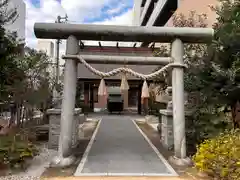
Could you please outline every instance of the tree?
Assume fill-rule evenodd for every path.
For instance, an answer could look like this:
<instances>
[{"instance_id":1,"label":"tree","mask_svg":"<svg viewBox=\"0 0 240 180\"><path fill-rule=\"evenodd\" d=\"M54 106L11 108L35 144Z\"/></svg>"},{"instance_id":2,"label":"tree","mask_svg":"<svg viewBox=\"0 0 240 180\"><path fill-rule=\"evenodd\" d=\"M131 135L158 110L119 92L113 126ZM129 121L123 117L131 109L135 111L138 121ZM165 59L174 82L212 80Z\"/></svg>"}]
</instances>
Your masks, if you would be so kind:
<instances>
[{"instance_id":1,"label":"tree","mask_svg":"<svg viewBox=\"0 0 240 180\"><path fill-rule=\"evenodd\" d=\"M8 23L13 23L16 19L18 16L16 9L11 9L7 8L9 1L10 0L4 0L0 2L0 73L1 77L0 84L0 100L6 100L6 99L9 95L7 91L5 89L7 84L8 85L9 85L13 83L13 79L10 77L13 77L15 73L17 78L18 73L20 73L18 68L17 67L17 58L15 57L19 56L19 48L18 44L16 40L16 36L13 32L13 34L6 33L4 26Z\"/></svg>"},{"instance_id":2,"label":"tree","mask_svg":"<svg viewBox=\"0 0 240 180\"><path fill-rule=\"evenodd\" d=\"M49 63L49 58L45 53L36 51L36 50L26 47L25 46L24 55L22 55L22 49L16 39L16 33L10 33L5 31L4 26L9 23L13 23L18 17L16 9L10 9L6 6L8 6L9 0L5 0L0 3L0 40L1 45L0 58L0 77L1 75L0 84L0 100L6 104L16 106L12 110L11 120L13 121L13 116L18 111L24 106L25 106L30 115L33 108L37 108L45 112L48 107L49 103L51 99L52 90L54 83L52 79L49 75L49 71L48 70L50 62ZM21 116L20 114L18 120Z\"/></svg>"},{"instance_id":3,"label":"tree","mask_svg":"<svg viewBox=\"0 0 240 180\"><path fill-rule=\"evenodd\" d=\"M230 119L234 128L240 128L240 100L239 96L240 90L240 70L239 72L240 64L240 42L239 28L240 26L240 0L219 0L221 5L218 7L211 7L218 14L217 22L213 27L215 31L214 39L213 43L209 45L185 44L185 52L184 61L189 67L186 72L184 77L185 89L188 92L191 108L195 108L195 112L193 117L194 121L194 130L198 137L196 137L196 141L199 142L203 139L213 136L227 127ZM206 25L205 21L206 17L205 15L196 15L192 11L188 18L183 15L175 15L173 19L175 26L201 27L205 27ZM228 109L230 109L231 115L231 119L229 116ZM166 53L165 49L164 51L160 53Z\"/></svg>"},{"instance_id":4,"label":"tree","mask_svg":"<svg viewBox=\"0 0 240 180\"><path fill-rule=\"evenodd\" d=\"M228 124L226 121L225 115L222 110L222 107L225 105L221 101L221 93L218 88L222 86L223 74L218 71L216 63L213 60L214 54L214 50L212 46L205 44L184 44L184 61L188 68L184 74L184 80L185 90L188 94L188 108L194 112L191 118L186 120L187 126L187 141L189 145L193 145L193 152L195 149L195 145L199 143L204 139L209 137L214 136L220 132L225 129ZM180 14L174 15L173 19L173 23L175 27L207 27L207 16L204 14L197 15L194 11L187 16ZM170 52L168 47L163 47L160 48L161 51L157 52L156 55L170 56ZM169 85L169 80L165 83L165 87Z\"/></svg>"},{"instance_id":5,"label":"tree","mask_svg":"<svg viewBox=\"0 0 240 180\"><path fill-rule=\"evenodd\" d=\"M26 108L28 116L26 119L32 118L33 110L37 108L44 112L44 118L46 114L46 110L50 107L51 103L51 97L54 84L53 78L50 75L48 70L50 62L49 63L49 58L45 53L36 51L37 50L25 47L25 56L17 60L19 60L18 68L24 73L22 77L21 81L15 81L7 90L12 93L12 100L16 103L19 108L23 106Z\"/></svg>"},{"instance_id":6,"label":"tree","mask_svg":"<svg viewBox=\"0 0 240 180\"><path fill-rule=\"evenodd\" d=\"M217 65L216 69L221 75L222 86L220 90L222 92L221 97L226 108L231 107L232 120L235 128L240 128L240 97L238 96L240 92L240 69L239 71L240 65L240 36L239 32L240 22L240 0L219 0L222 6L217 7L213 7L217 14L218 15L217 22L214 26L215 32L215 40L213 44L213 48L215 52L214 54L215 56L213 60Z\"/></svg>"},{"instance_id":7,"label":"tree","mask_svg":"<svg viewBox=\"0 0 240 180\"><path fill-rule=\"evenodd\" d=\"M177 14L173 15L173 23L174 27L207 27L207 21L206 23L207 18L206 14L196 14L196 12L195 11L191 11L188 16L186 16L182 14ZM189 66L194 66L193 64L199 65L198 64L200 63L199 60L203 56L206 51L207 47L205 44L184 44L184 50L185 54L184 55L184 59L185 63ZM163 46L160 46L159 50L154 52L155 56L159 56L166 57L170 56L170 49L171 48L166 45L161 45ZM171 84L171 73L170 75L169 73L166 81L164 87L166 87ZM164 77L158 77L162 79ZM192 62L193 58L195 60ZM158 67L158 69L160 68L162 67ZM184 76L187 77L187 76L188 75Z\"/></svg>"}]
</instances>

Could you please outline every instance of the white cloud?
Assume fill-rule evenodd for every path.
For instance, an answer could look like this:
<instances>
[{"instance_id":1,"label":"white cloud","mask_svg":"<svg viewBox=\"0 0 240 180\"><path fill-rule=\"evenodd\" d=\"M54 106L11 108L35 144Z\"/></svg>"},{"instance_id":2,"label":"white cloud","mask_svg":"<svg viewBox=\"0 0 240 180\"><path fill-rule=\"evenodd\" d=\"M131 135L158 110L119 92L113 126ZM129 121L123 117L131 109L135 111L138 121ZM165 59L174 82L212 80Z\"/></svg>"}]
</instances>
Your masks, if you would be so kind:
<instances>
[{"instance_id":1,"label":"white cloud","mask_svg":"<svg viewBox=\"0 0 240 180\"><path fill-rule=\"evenodd\" d=\"M101 14L101 7L109 3L114 0L71 0L71 4L69 0L62 0L61 5L62 3L62 5L66 11L69 17L72 21L76 21L80 22L84 20L84 18L89 17L95 17Z\"/></svg>"},{"instance_id":2,"label":"white cloud","mask_svg":"<svg viewBox=\"0 0 240 180\"><path fill-rule=\"evenodd\" d=\"M127 4L123 3L122 4L115 8L110 9L106 12L109 14L114 14L119 13L122 9L126 7L126 5Z\"/></svg>"},{"instance_id":3,"label":"white cloud","mask_svg":"<svg viewBox=\"0 0 240 180\"><path fill-rule=\"evenodd\" d=\"M61 0L61 4L55 0L41 0L40 7L38 8L34 7L29 0L24 0L26 4L26 43L28 47L36 48L37 40L34 35L33 28L35 22L55 22L58 15L63 16L68 15L69 19L69 23L73 22L74 23L82 23L84 19L89 18L99 17L102 13L101 11L102 7L106 6L114 2L119 4L109 9L107 13L109 13L110 17L98 22L94 22L94 24L117 25L132 25L132 11L131 9L124 13L120 15L115 17L111 17L111 14L117 13L121 12L121 8L123 9L125 6L125 4L115 0ZM60 47L60 55L65 54L65 42L64 40ZM114 45L117 43L109 42L105 42L104 45ZM98 45L98 42L89 42L85 44ZM125 44L119 43L123 46ZM63 61L60 63L63 64ZM125 0L121 1L124 2Z\"/></svg>"},{"instance_id":4,"label":"white cloud","mask_svg":"<svg viewBox=\"0 0 240 180\"><path fill-rule=\"evenodd\" d=\"M50 21L48 16L44 14L41 15L41 13L40 9L36 8L31 4L29 0L27 0L25 1L26 7L26 39L26 44L31 47L35 47L37 41L35 37L34 36L33 27L35 22L41 21L41 19L44 19L44 22Z\"/></svg>"},{"instance_id":5,"label":"white cloud","mask_svg":"<svg viewBox=\"0 0 240 180\"><path fill-rule=\"evenodd\" d=\"M101 8L107 5L112 2L118 2L115 0L70 0L72 1L66 0L61 0L61 4L55 0L40 0L40 7L38 8L34 7L29 0L24 0L26 4L26 11L27 9L26 16L26 44L31 47L36 47L36 43L37 41L34 35L33 28L35 22L55 22L58 15L63 16L66 14L68 15L70 22L78 23L82 23L85 18L95 17L99 17L101 13ZM131 18L130 10L122 15L104 20L101 22L96 22L99 24L131 24L130 20ZM121 7L123 7L124 3L119 3L117 7L112 8L115 12L117 8L119 12Z\"/></svg>"},{"instance_id":6,"label":"white cloud","mask_svg":"<svg viewBox=\"0 0 240 180\"><path fill-rule=\"evenodd\" d=\"M54 19L59 15L63 16L66 13L65 8L63 8L59 2L55 0L41 0L40 6L41 8L41 13L42 13L46 16L48 16Z\"/></svg>"},{"instance_id":7,"label":"white cloud","mask_svg":"<svg viewBox=\"0 0 240 180\"><path fill-rule=\"evenodd\" d=\"M110 18L103 21L95 22L93 24L110 25L125 25L129 26L132 25L132 9L129 10L123 14L122 15ZM116 46L116 42L106 41L100 43L104 46ZM61 46L60 53L61 55L65 54L65 48L66 44L64 40ZM94 45L98 46L98 41L85 41L84 44L87 45ZM120 41L119 46L131 46L132 44L133 43L125 42L121 42ZM64 63L64 61L60 62L63 63Z\"/></svg>"},{"instance_id":8,"label":"white cloud","mask_svg":"<svg viewBox=\"0 0 240 180\"><path fill-rule=\"evenodd\" d=\"M108 18L110 19L105 19L104 21L94 22L93 24L110 25L120 25L131 26L132 24L132 9L129 10L123 14L119 16ZM109 41L107 42L101 42L103 45L108 46L116 46L116 42L113 42ZM94 41L89 41L84 43L87 45L98 45L98 42ZM133 43L125 42L121 42L120 41L119 46L128 46L132 44Z\"/></svg>"},{"instance_id":9,"label":"white cloud","mask_svg":"<svg viewBox=\"0 0 240 180\"><path fill-rule=\"evenodd\" d=\"M94 24L98 24L111 25L126 25L128 26L132 25L132 9L129 10L123 14L119 16L111 17L108 19L103 20L105 21L94 22Z\"/></svg>"}]
</instances>

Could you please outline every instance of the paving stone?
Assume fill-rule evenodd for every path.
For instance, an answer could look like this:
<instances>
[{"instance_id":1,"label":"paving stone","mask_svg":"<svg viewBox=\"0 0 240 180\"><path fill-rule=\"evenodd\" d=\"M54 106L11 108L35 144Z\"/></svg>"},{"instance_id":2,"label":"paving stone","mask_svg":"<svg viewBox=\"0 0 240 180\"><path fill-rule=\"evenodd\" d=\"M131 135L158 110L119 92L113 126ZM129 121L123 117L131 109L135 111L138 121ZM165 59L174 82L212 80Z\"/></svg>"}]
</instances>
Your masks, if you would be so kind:
<instances>
[{"instance_id":1,"label":"paving stone","mask_svg":"<svg viewBox=\"0 0 240 180\"><path fill-rule=\"evenodd\" d=\"M130 173L128 174L137 173L146 173L171 175L171 171L157 155L149 144L144 138L135 125L131 120L129 116L108 115L110 116L103 116L101 124L92 147L88 155L87 160L82 169L80 169L80 165L77 169L75 176L82 175L86 173Z\"/></svg>"}]
</instances>

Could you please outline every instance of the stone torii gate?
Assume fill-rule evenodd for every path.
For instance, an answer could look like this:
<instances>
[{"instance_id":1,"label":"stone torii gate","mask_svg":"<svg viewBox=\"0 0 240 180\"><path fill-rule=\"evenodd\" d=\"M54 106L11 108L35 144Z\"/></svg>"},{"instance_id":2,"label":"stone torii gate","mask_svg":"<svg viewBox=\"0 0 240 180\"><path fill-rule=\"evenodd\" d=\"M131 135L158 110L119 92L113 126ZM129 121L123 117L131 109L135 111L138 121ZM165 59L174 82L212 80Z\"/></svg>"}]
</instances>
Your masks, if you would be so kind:
<instances>
[{"instance_id":1,"label":"stone torii gate","mask_svg":"<svg viewBox=\"0 0 240 180\"><path fill-rule=\"evenodd\" d=\"M147 65L167 65L159 71L146 76L139 73L133 72L131 70L122 68L116 72L118 70L113 71L111 75L114 75L121 71L127 72L146 80L162 73L170 68L172 69L172 91L173 113L174 148L174 156L171 158L178 164L187 160L186 151L185 123L184 104L184 83L183 79L184 71L184 64L183 60L184 50L183 43L206 43L211 42L214 33L213 29L207 28L189 28L185 27L181 28L165 27L120 26L99 25L79 24L67 24L45 23L35 23L34 27L34 31L37 38L50 39L67 39L66 51L66 55L62 58L66 60L65 66L64 85L61 116L61 126L58 163L64 165L70 164L73 160L71 148L72 142L72 128L75 104L75 100L77 79L77 63L82 63L95 74L97 72L87 63L96 63L101 64L106 63L111 64L124 64ZM171 57L131 57L131 58L122 56L106 57L91 55L91 59L80 55L79 52L79 40L114 41L137 42L154 42L171 43ZM97 75L107 76L103 72Z\"/></svg>"}]
</instances>

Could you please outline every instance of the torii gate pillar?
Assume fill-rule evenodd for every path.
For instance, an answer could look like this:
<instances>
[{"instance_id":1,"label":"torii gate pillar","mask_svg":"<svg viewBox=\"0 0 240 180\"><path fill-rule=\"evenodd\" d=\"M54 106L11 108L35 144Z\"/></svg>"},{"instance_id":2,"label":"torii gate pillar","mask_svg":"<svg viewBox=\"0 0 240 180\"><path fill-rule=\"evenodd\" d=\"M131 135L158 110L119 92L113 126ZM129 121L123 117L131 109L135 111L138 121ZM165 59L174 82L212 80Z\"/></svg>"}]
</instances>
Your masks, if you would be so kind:
<instances>
[{"instance_id":1,"label":"torii gate pillar","mask_svg":"<svg viewBox=\"0 0 240 180\"><path fill-rule=\"evenodd\" d=\"M53 160L52 165L57 166L64 167L72 164L75 160L74 156L72 154L72 145L73 123L74 119L75 101L76 96L77 76L77 65L78 63L76 59L68 59L65 61L64 82L62 105L61 118L60 126L61 124L60 131L59 143L58 156ZM69 36L67 39L66 52L67 55L74 55L78 54L79 50L78 40L73 36Z\"/></svg>"},{"instance_id":2,"label":"torii gate pillar","mask_svg":"<svg viewBox=\"0 0 240 180\"><path fill-rule=\"evenodd\" d=\"M171 161L178 165L187 165L191 162L189 158L187 158L186 151L186 145L185 124L185 120L184 99L184 68L179 66L172 69L172 93L173 115L173 121L174 143L174 153L175 153L173 157L171 157ZM179 39L175 39L172 44L171 51L171 58L172 56L174 62L180 64L184 65L184 59L183 61L184 51L184 46L183 42Z\"/></svg>"}]
</instances>

